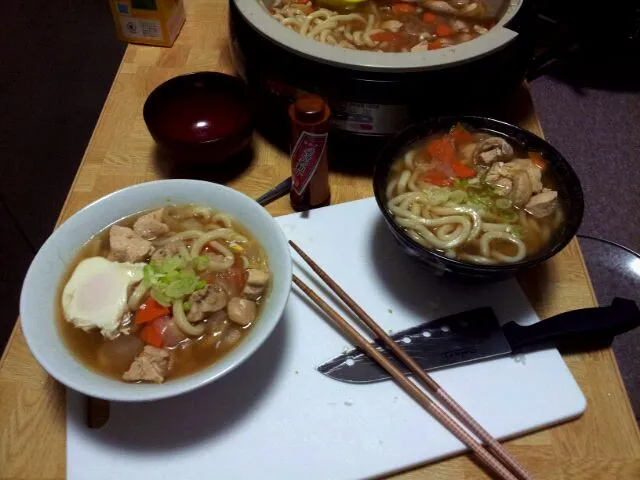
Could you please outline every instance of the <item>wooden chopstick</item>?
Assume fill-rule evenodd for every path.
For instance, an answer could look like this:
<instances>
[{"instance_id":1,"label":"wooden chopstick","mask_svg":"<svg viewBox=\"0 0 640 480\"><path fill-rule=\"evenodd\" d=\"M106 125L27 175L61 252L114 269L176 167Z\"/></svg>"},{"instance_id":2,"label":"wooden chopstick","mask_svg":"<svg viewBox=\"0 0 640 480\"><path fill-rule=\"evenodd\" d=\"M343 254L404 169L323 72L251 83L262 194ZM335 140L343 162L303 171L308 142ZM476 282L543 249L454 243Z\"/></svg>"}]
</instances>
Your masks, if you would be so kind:
<instances>
[{"instance_id":1,"label":"wooden chopstick","mask_svg":"<svg viewBox=\"0 0 640 480\"><path fill-rule=\"evenodd\" d=\"M424 408L439 421L462 442L466 445L500 478L506 480L518 480L515 476L509 471L478 442L470 435L441 408L410 380L392 363L373 347L369 343L364 337L302 281L297 276L293 274L293 282L334 322L335 326L348 336L352 342L363 350L391 375L394 380L420 405Z\"/></svg>"},{"instance_id":2,"label":"wooden chopstick","mask_svg":"<svg viewBox=\"0 0 640 480\"><path fill-rule=\"evenodd\" d=\"M385 345L395 356L403 362L424 385L428 387L443 404L468 428L490 448L494 455L523 480L533 480L533 476L488 432L461 406L427 373L400 347L392 339L341 287L293 242L289 240L290 244L312 269L365 324Z\"/></svg>"}]
</instances>

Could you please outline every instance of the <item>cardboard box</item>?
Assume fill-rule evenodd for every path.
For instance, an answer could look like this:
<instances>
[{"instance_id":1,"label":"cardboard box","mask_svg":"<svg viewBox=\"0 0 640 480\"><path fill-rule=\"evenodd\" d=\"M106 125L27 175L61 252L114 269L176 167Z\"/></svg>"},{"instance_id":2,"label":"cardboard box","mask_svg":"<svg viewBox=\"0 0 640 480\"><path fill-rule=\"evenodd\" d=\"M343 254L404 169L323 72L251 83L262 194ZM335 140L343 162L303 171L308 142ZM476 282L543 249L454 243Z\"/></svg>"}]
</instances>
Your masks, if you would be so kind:
<instances>
[{"instance_id":1,"label":"cardboard box","mask_svg":"<svg viewBox=\"0 0 640 480\"><path fill-rule=\"evenodd\" d=\"M110 0L111 11L115 22L118 38L127 42L169 47L173 44L185 20L185 12L183 0Z\"/></svg>"}]
</instances>

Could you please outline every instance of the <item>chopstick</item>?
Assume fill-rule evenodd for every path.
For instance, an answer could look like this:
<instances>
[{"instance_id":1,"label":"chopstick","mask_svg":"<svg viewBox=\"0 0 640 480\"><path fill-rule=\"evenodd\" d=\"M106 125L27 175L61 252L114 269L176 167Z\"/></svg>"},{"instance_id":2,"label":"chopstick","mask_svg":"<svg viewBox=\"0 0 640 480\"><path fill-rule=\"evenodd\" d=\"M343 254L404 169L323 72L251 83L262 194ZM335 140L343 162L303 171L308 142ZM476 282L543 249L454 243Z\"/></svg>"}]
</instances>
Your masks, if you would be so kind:
<instances>
[{"instance_id":1,"label":"chopstick","mask_svg":"<svg viewBox=\"0 0 640 480\"><path fill-rule=\"evenodd\" d=\"M461 406L427 373L403 350L393 340L360 306L307 255L293 241L288 242L312 269L365 324L385 345L395 356L403 362L424 385L428 387L441 402L468 428L489 447L497 459L493 457L479 444L463 430L466 438L459 438L492 468L501 461L523 480L533 480L533 476L488 432ZM343 331L343 323L347 325L350 336L357 341L358 346L373 358L391 374L378 358L382 358L403 380L398 380L396 375L391 376L399 382L405 381L416 387L413 383L406 379L401 372L374 348L355 330L312 291L296 277L294 281L315 303L317 297L333 314L328 313L322 305L318 304ZM446 421L440 418L440 412L433 415L448 428L452 422L458 428L460 427L440 410L442 414L446 416ZM422 397L432 403L424 393L418 389ZM402 385L415 400L413 389L408 390ZM430 411L424 404L424 400L417 401ZM482 449L482 454L478 453L477 445ZM366 348L361 345L362 340L366 343ZM335 319L333 315L339 316L340 320ZM467 443L468 436L472 443ZM491 461L485 459L487 454ZM450 430L457 436L456 431Z\"/></svg>"}]
</instances>

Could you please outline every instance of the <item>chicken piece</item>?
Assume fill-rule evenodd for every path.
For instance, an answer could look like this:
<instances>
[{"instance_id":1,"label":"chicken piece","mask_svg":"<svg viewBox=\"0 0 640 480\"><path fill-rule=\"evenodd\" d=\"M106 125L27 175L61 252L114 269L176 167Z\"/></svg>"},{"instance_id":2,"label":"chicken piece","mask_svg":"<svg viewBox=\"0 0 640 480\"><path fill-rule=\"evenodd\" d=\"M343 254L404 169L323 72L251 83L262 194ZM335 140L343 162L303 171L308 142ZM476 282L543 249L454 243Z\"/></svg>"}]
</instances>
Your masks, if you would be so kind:
<instances>
[{"instance_id":1,"label":"chicken piece","mask_svg":"<svg viewBox=\"0 0 640 480\"><path fill-rule=\"evenodd\" d=\"M109 234L110 246L111 251L109 257L110 260L114 260L122 262L139 262L144 260L154 252L154 248L150 241L143 239L130 228L117 225L111 227Z\"/></svg>"},{"instance_id":2,"label":"chicken piece","mask_svg":"<svg viewBox=\"0 0 640 480\"><path fill-rule=\"evenodd\" d=\"M169 228L162 220L164 212L164 207L158 210L142 216L137 219L133 226L133 231L143 238L149 240L157 238L169 232Z\"/></svg>"},{"instance_id":3,"label":"chicken piece","mask_svg":"<svg viewBox=\"0 0 640 480\"><path fill-rule=\"evenodd\" d=\"M389 31L394 32L398 32L403 25L403 23L397 20L387 20L383 22L382 22L380 26L382 28Z\"/></svg>"},{"instance_id":4,"label":"chicken piece","mask_svg":"<svg viewBox=\"0 0 640 480\"><path fill-rule=\"evenodd\" d=\"M486 176L485 181L490 184L495 184L502 178L509 178L510 176L508 171L504 169L504 162L497 162L492 164L488 171Z\"/></svg>"},{"instance_id":5,"label":"chicken piece","mask_svg":"<svg viewBox=\"0 0 640 480\"><path fill-rule=\"evenodd\" d=\"M501 177L497 180L493 184L495 188L495 193L500 196L506 196L510 194L513 188L513 181L509 178L505 177Z\"/></svg>"},{"instance_id":6,"label":"chicken piece","mask_svg":"<svg viewBox=\"0 0 640 480\"><path fill-rule=\"evenodd\" d=\"M192 323L201 321L210 314L218 311L222 309L227 305L228 299L227 295L223 288L216 284L209 284L204 288L195 292L190 296L189 301L191 305L190 309L187 315L187 320Z\"/></svg>"},{"instance_id":7,"label":"chicken piece","mask_svg":"<svg viewBox=\"0 0 640 480\"><path fill-rule=\"evenodd\" d=\"M241 295L245 298L252 300L257 300L264 292L270 278L269 273L258 269L248 269L247 274L247 281Z\"/></svg>"},{"instance_id":8,"label":"chicken piece","mask_svg":"<svg viewBox=\"0 0 640 480\"><path fill-rule=\"evenodd\" d=\"M253 322L256 316L257 308L255 301L244 299L245 298L234 297L229 302L227 306L227 313L230 320L238 324L245 326Z\"/></svg>"},{"instance_id":9,"label":"chicken piece","mask_svg":"<svg viewBox=\"0 0 640 480\"><path fill-rule=\"evenodd\" d=\"M469 32L469 27L467 23L462 20L458 19L456 19L452 21L451 25L456 32L465 32L463 33Z\"/></svg>"},{"instance_id":10,"label":"chicken piece","mask_svg":"<svg viewBox=\"0 0 640 480\"><path fill-rule=\"evenodd\" d=\"M510 196L516 206L521 207L527 204L531 198L533 192L530 178L526 172L521 170L516 173L513 178L513 187L511 191Z\"/></svg>"},{"instance_id":11,"label":"chicken piece","mask_svg":"<svg viewBox=\"0 0 640 480\"><path fill-rule=\"evenodd\" d=\"M553 190L547 190L532 197L526 205L525 210L535 217L540 218L548 216L554 212L557 207L558 201L558 193Z\"/></svg>"},{"instance_id":12,"label":"chicken piece","mask_svg":"<svg viewBox=\"0 0 640 480\"><path fill-rule=\"evenodd\" d=\"M497 161L501 161L509 159L513 156L514 151L510 144L502 138L496 136L487 138L479 143L473 154L474 163L488 165Z\"/></svg>"},{"instance_id":13,"label":"chicken piece","mask_svg":"<svg viewBox=\"0 0 640 480\"><path fill-rule=\"evenodd\" d=\"M163 349L147 345L140 354L136 356L128 370L123 374L122 379L129 382L142 382L163 383L170 369L172 361L172 355L170 351Z\"/></svg>"},{"instance_id":14,"label":"chicken piece","mask_svg":"<svg viewBox=\"0 0 640 480\"><path fill-rule=\"evenodd\" d=\"M518 169L526 171L529 176L532 186L533 193L538 193L542 191L543 187L541 180L542 172L530 159L522 158L516 158L504 165L508 171L514 171Z\"/></svg>"},{"instance_id":15,"label":"chicken piece","mask_svg":"<svg viewBox=\"0 0 640 480\"><path fill-rule=\"evenodd\" d=\"M429 42L426 40L423 41L411 47L410 51L413 52L428 51L429 49Z\"/></svg>"},{"instance_id":16,"label":"chicken piece","mask_svg":"<svg viewBox=\"0 0 640 480\"><path fill-rule=\"evenodd\" d=\"M447 2L442 0L426 0L423 4L424 7L432 11L440 13L450 14L454 14L458 13L458 10Z\"/></svg>"},{"instance_id":17,"label":"chicken piece","mask_svg":"<svg viewBox=\"0 0 640 480\"><path fill-rule=\"evenodd\" d=\"M178 245L174 242L166 244L165 246L159 248L155 251L151 257L151 263L159 264L166 259L180 254Z\"/></svg>"},{"instance_id":18,"label":"chicken piece","mask_svg":"<svg viewBox=\"0 0 640 480\"><path fill-rule=\"evenodd\" d=\"M489 30L486 28L480 25L477 24L473 26L474 31L480 35L486 34Z\"/></svg>"},{"instance_id":19,"label":"chicken piece","mask_svg":"<svg viewBox=\"0 0 640 480\"><path fill-rule=\"evenodd\" d=\"M507 163L501 162L496 162L492 164L487 174L485 179L487 183L492 184L497 187L496 192L500 195L506 195L510 193L513 179L518 172L524 172L528 175L533 193L538 193L542 191L541 172L539 168L535 166L531 160L527 159L515 159Z\"/></svg>"}]
</instances>

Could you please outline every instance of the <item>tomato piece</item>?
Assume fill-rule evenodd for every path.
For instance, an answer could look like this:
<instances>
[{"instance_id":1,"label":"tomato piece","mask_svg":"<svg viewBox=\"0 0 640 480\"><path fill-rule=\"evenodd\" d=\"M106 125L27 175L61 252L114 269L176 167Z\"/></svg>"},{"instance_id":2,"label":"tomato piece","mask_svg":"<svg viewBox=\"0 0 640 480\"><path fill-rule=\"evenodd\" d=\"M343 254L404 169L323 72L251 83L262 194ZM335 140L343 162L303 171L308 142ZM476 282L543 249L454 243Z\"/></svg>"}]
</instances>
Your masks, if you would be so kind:
<instances>
[{"instance_id":1,"label":"tomato piece","mask_svg":"<svg viewBox=\"0 0 640 480\"><path fill-rule=\"evenodd\" d=\"M393 12L397 15L406 14L411 14L415 12L417 8L409 3L401 2L399 3L394 3L391 8Z\"/></svg>"},{"instance_id":2,"label":"tomato piece","mask_svg":"<svg viewBox=\"0 0 640 480\"><path fill-rule=\"evenodd\" d=\"M433 140L427 145L426 150L427 153L433 160L450 163L455 161L456 154L455 149L452 144L447 137L437 139Z\"/></svg>"},{"instance_id":3,"label":"tomato piece","mask_svg":"<svg viewBox=\"0 0 640 480\"><path fill-rule=\"evenodd\" d=\"M170 309L160 304L154 299L152 297L148 297L146 301L141 304L135 315L135 323L139 325L150 322L160 317L166 316L170 313Z\"/></svg>"},{"instance_id":4,"label":"tomato piece","mask_svg":"<svg viewBox=\"0 0 640 480\"><path fill-rule=\"evenodd\" d=\"M162 348L163 344L163 339L161 333L157 330L153 324L149 324L142 328L140 333L140 337L145 344L151 345L157 348Z\"/></svg>"},{"instance_id":5,"label":"tomato piece","mask_svg":"<svg viewBox=\"0 0 640 480\"><path fill-rule=\"evenodd\" d=\"M432 169L426 172L425 172L419 176L420 179L434 185L441 186L450 186L453 184L453 180L440 170L436 169Z\"/></svg>"},{"instance_id":6,"label":"tomato piece","mask_svg":"<svg viewBox=\"0 0 640 480\"><path fill-rule=\"evenodd\" d=\"M455 34L455 31L448 24L444 23L437 25L436 30L436 35L440 37L446 37L451 36Z\"/></svg>"},{"instance_id":7,"label":"tomato piece","mask_svg":"<svg viewBox=\"0 0 640 480\"><path fill-rule=\"evenodd\" d=\"M453 129L452 129L450 134L457 144L461 145L475 142L475 138L472 133L465 129L465 128L461 123L457 123Z\"/></svg>"},{"instance_id":8,"label":"tomato piece","mask_svg":"<svg viewBox=\"0 0 640 480\"><path fill-rule=\"evenodd\" d=\"M399 34L387 31L379 32L370 35L370 37L373 41L384 42L391 42L398 41L402 38Z\"/></svg>"},{"instance_id":9,"label":"tomato piece","mask_svg":"<svg viewBox=\"0 0 640 480\"><path fill-rule=\"evenodd\" d=\"M456 177L461 178L470 178L476 176L476 171L464 164L460 162L452 162L451 166Z\"/></svg>"},{"instance_id":10,"label":"tomato piece","mask_svg":"<svg viewBox=\"0 0 640 480\"><path fill-rule=\"evenodd\" d=\"M424 13L422 18L424 23L435 23L437 19L436 15L430 12L425 12L427 13Z\"/></svg>"}]
</instances>

